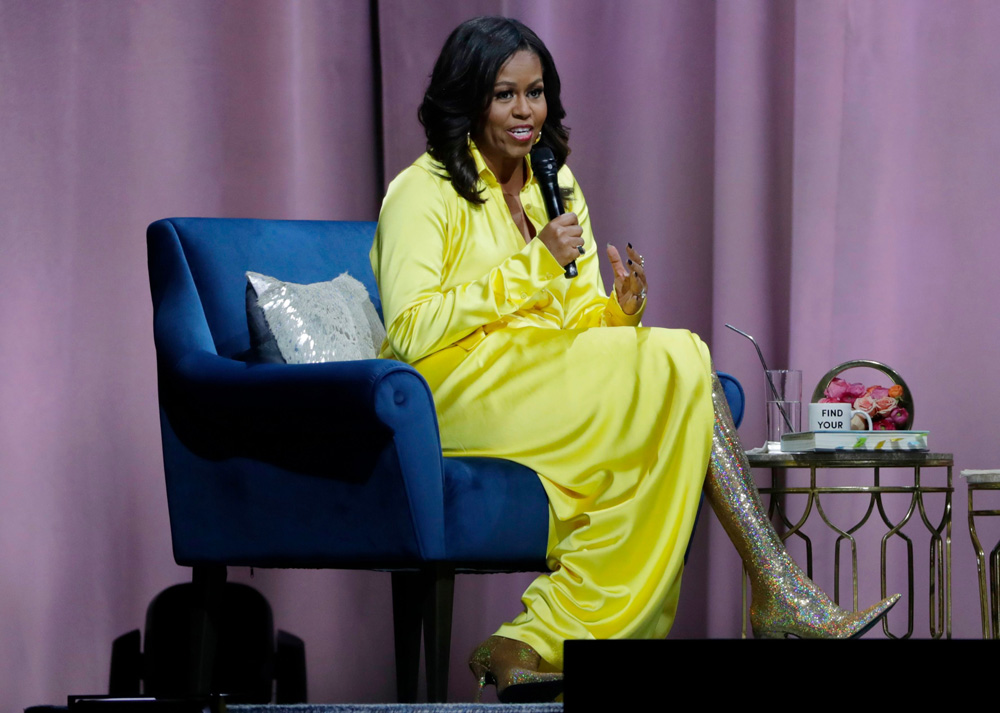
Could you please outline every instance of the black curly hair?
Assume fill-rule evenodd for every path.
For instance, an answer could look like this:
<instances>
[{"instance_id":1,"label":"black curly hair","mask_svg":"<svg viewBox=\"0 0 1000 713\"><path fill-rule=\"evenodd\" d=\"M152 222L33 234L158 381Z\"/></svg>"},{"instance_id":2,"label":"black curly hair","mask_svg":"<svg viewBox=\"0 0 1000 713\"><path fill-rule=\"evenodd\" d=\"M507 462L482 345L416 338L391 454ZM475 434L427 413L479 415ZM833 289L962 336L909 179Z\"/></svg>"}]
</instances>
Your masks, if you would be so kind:
<instances>
[{"instance_id":1,"label":"black curly hair","mask_svg":"<svg viewBox=\"0 0 1000 713\"><path fill-rule=\"evenodd\" d=\"M570 151L568 144L569 130L562 123L565 113L560 97L561 83L551 54L533 31L517 20L503 17L478 17L462 23L448 37L436 62L418 116L427 136L427 151L444 169L455 190L470 202L484 204L474 160L468 148L468 136L475 133L492 99L495 80L504 63L516 52L526 50L536 55L542 65L547 114L540 140L534 148L546 146L552 150L559 168L564 164Z\"/></svg>"}]
</instances>

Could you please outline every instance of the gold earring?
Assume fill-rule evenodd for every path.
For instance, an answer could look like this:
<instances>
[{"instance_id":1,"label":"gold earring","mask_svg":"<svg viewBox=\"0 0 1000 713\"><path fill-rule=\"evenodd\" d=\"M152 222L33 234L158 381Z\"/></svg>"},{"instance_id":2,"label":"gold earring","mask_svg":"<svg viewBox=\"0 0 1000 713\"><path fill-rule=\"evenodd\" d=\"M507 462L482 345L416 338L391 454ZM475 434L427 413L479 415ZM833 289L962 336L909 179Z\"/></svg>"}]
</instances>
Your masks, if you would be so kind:
<instances>
[{"instance_id":1,"label":"gold earring","mask_svg":"<svg viewBox=\"0 0 1000 713\"><path fill-rule=\"evenodd\" d=\"M535 140L534 140L533 144L537 145L541 139L541 131L539 131L539 133Z\"/></svg>"}]
</instances>

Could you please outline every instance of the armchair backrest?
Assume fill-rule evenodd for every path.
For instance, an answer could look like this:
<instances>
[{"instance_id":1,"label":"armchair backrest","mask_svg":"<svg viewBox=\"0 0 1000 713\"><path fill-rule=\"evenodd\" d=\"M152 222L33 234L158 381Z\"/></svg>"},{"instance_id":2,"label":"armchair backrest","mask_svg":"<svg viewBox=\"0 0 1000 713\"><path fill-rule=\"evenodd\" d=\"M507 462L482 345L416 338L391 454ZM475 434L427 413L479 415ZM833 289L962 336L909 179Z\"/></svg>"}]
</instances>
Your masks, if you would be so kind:
<instances>
[{"instance_id":1,"label":"armchair backrest","mask_svg":"<svg viewBox=\"0 0 1000 713\"><path fill-rule=\"evenodd\" d=\"M250 348L244 300L247 271L255 271L287 281L305 283L329 280L346 271L364 284L381 315L380 299L368 257L376 224L372 222L267 220L212 218L170 218L152 223L147 233L151 282L158 322L156 326L158 348L161 344L160 330L168 327L159 322L159 307L166 301L175 300L174 309L202 310L207 332L189 334L183 343L231 357ZM187 329L201 320L185 319L183 323ZM182 324L169 319L169 328L176 330ZM167 294L179 286L181 291L196 294ZM178 335L175 331L171 340L176 349ZM180 272L186 272L181 280L177 279Z\"/></svg>"}]
</instances>

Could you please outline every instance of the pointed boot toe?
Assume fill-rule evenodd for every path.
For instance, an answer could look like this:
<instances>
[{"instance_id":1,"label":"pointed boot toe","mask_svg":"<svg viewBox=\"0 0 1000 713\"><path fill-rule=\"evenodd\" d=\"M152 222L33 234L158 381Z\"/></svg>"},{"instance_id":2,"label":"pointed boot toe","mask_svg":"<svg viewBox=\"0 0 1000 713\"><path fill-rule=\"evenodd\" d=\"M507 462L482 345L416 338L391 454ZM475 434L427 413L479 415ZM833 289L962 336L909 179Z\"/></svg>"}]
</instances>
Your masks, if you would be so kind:
<instances>
[{"instance_id":1,"label":"pointed boot toe","mask_svg":"<svg viewBox=\"0 0 1000 713\"><path fill-rule=\"evenodd\" d=\"M478 689L474 701L479 702L484 687L491 684L496 686L498 699L505 703L550 702L563 692L563 674L556 672L540 672L541 657L532 647L519 641L494 635L477 647L470 656L469 665L478 682Z\"/></svg>"},{"instance_id":2,"label":"pointed boot toe","mask_svg":"<svg viewBox=\"0 0 1000 713\"><path fill-rule=\"evenodd\" d=\"M753 607L751 613L751 624L755 638L786 638L790 636L801 638L853 639L861 637L884 618L900 598L901 594L895 594L862 611L847 611L828 601L826 607L811 603L805 606L782 606L771 602L769 606Z\"/></svg>"}]
</instances>

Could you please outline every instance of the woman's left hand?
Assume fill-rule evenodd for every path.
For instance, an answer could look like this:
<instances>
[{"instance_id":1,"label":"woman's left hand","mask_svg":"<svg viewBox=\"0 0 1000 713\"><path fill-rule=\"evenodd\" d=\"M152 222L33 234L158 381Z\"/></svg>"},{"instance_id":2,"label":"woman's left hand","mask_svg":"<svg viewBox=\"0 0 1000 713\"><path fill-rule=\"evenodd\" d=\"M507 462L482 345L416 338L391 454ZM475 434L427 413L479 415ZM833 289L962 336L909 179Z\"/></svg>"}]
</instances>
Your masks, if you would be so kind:
<instances>
[{"instance_id":1,"label":"woman's left hand","mask_svg":"<svg viewBox=\"0 0 1000 713\"><path fill-rule=\"evenodd\" d=\"M614 272L615 290L618 302L625 314L633 315L639 310L646 298L647 283L642 256L636 252L629 242L627 248L627 260L623 261L617 249L609 243L607 247L607 254Z\"/></svg>"}]
</instances>

